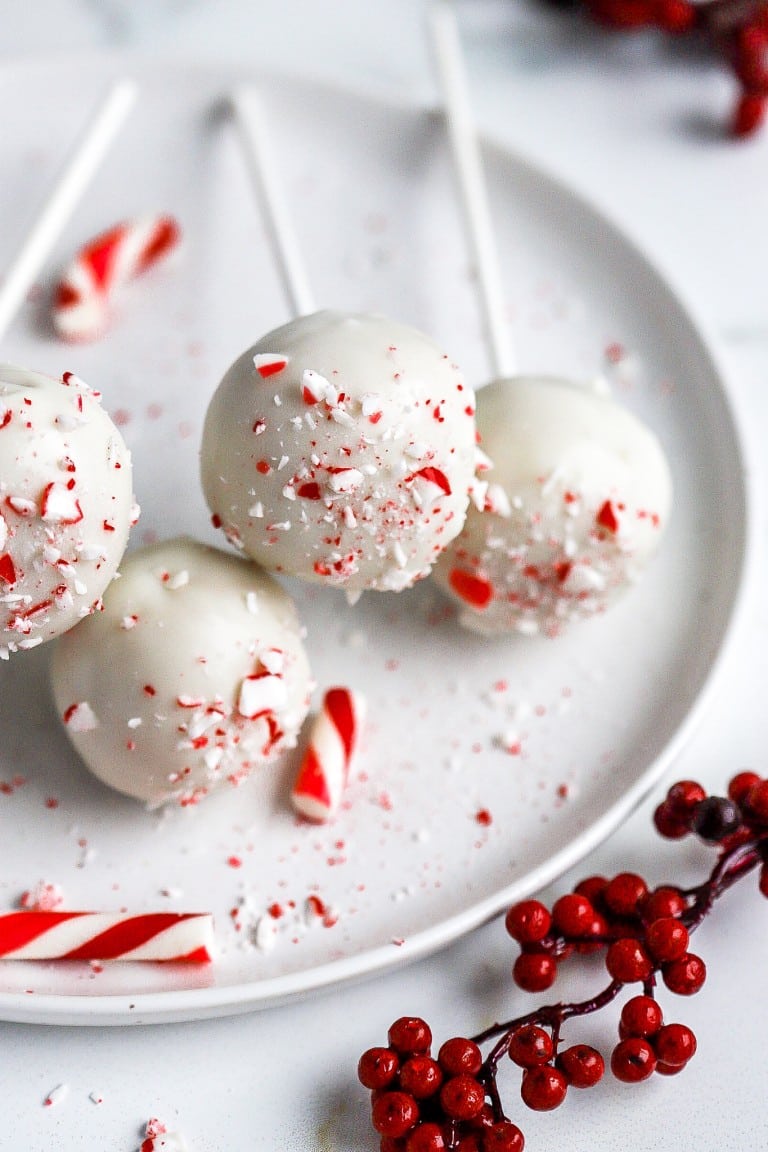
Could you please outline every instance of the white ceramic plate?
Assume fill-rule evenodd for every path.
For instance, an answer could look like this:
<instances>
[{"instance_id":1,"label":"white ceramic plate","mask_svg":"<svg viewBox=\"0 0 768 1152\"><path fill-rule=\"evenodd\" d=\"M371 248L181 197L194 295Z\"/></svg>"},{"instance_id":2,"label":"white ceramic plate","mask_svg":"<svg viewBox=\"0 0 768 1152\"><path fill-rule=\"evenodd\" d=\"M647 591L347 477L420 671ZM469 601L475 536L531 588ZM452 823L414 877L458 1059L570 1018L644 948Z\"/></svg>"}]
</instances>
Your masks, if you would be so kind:
<instances>
[{"instance_id":1,"label":"white ceramic plate","mask_svg":"<svg viewBox=\"0 0 768 1152\"><path fill-rule=\"evenodd\" d=\"M661 775L702 710L737 605L747 552L747 508L742 451L720 373L702 337L677 297L625 236L567 189L490 143L485 150L514 333L523 369L585 377L605 374L621 399L657 430L672 463L677 501L663 550L646 579L613 612L558 639L486 642L458 630L452 610L428 582L401 596L369 595L352 609L338 595L295 586L318 683L356 682L369 697L370 723L343 809L329 827L298 824L285 802L291 764L187 809L153 814L99 785L78 762L58 725L48 694L45 647L0 665L0 824L3 840L0 906L14 907L22 891L43 880L61 885L69 908L213 911L220 957L205 969L146 965L0 964L0 1017L10 1020L105 1024L194 1018L252 1009L385 969L436 949L558 875L607 835ZM62 241L46 281L8 335L3 358L55 373L72 369L101 391L134 452L137 494L144 511L133 543L185 531L216 542L197 483L197 450L205 406L225 367L255 338L287 317L232 129L217 109L233 73L152 63L132 66L142 85L142 100ZM272 78L261 82L289 195L318 300L328 306L389 312L434 334L478 383L487 369L440 121L429 113ZM0 183L0 266L7 260L74 135L119 63L101 59L76 68L29 63L0 73L4 171ZM66 347L51 336L48 293L56 271L82 242L107 225L146 211L173 211L183 225L187 245L176 260L125 291L111 332L94 346ZM272 949L257 948L253 932L270 907L278 913ZM307 898L317 896L330 915L307 916Z\"/></svg>"}]
</instances>

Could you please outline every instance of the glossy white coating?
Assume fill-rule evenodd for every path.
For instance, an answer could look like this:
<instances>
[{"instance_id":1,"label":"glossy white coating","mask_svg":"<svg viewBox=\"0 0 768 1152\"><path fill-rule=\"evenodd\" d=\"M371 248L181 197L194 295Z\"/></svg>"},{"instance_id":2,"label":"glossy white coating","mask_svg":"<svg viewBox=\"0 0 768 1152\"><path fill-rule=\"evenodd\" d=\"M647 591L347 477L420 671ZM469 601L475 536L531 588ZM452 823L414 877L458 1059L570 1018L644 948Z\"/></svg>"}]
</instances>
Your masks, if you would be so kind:
<instances>
[{"instance_id":1,"label":"glossy white coating","mask_svg":"<svg viewBox=\"0 0 768 1152\"><path fill-rule=\"evenodd\" d=\"M102 407L97 394L69 372L59 379L8 365L0 365L0 655L33 647L62 633L99 607L101 595L113 578L127 544L130 527L138 515L133 498L131 458L120 433Z\"/></svg>"},{"instance_id":2,"label":"glossy white coating","mask_svg":"<svg viewBox=\"0 0 768 1152\"><path fill-rule=\"evenodd\" d=\"M309 670L296 612L288 594L256 565L189 539L181 538L136 551L126 560L101 613L90 618L58 644L51 669L56 706L70 740L92 772L109 786L154 806L172 801L183 805L196 804L221 782L236 784L293 745L309 705Z\"/></svg>"},{"instance_id":3,"label":"glossy white coating","mask_svg":"<svg viewBox=\"0 0 768 1152\"><path fill-rule=\"evenodd\" d=\"M510 633L558 635L566 624L602 613L621 593L636 583L660 544L672 509L671 472L658 439L628 408L595 391L563 380L541 376L496 380L477 393L477 419L481 448L488 457L475 502L470 507L463 532L449 547L435 570L435 580L460 604L462 624L489 635Z\"/></svg>"},{"instance_id":4,"label":"glossy white coating","mask_svg":"<svg viewBox=\"0 0 768 1152\"><path fill-rule=\"evenodd\" d=\"M354 592L370 589L400 591L427 575L440 552L463 525L474 464L474 398L457 365L434 341L411 327L377 315L322 311L295 320L268 334L239 357L225 375L208 408L203 435L201 461L203 489L215 523L220 524L231 543L269 569Z\"/></svg>"}]
</instances>

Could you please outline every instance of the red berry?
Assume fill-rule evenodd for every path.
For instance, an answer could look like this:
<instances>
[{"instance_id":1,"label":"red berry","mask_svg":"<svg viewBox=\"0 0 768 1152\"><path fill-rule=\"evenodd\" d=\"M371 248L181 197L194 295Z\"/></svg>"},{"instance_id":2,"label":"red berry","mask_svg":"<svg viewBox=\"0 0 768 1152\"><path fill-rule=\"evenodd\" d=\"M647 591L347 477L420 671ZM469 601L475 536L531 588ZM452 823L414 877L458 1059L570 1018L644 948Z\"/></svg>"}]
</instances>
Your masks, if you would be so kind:
<instances>
[{"instance_id":1,"label":"red berry","mask_svg":"<svg viewBox=\"0 0 768 1152\"><path fill-rule=\"evenodd\" d=\"M655 1071L657 1073L666 1076L671 1076L676 1075L683 1071L686 1065L677 1065L677 1066L666 1064L661 1061L657 1060Z\"/></svg>"},{"instance_id":2,"label":"red berry","mask_svg":"<svg viewBox=\"0 0 768 1152\"><path fill-rule=\"evenodd\" d=\"M390 1137L388 1136L381 1136L379 1148L381 1152L405 1152L405 1143L404 1139Z\"/></svg>"},{"instance_id":3,"label":"red berry","mask_svg":"<svg viewBox=\"0 0 768 1152\"><path fill-rule=\"evenodd\" d=\"M474 1075L478 1073L482 1065L482 1054L478 1045L472 1041L461 1037L454 1037L444 1042L438 1053L438 1061L444 1072L453 1076L463 1073Z\"/></svg>"},{"instance_id":4,"label":"red berry","mask_svg":"<svg viewBox=\"0 0 768 1152\"><path fill-rule=\"evenodd\" d=\"M547 1031L535 1025L526 1025L517 1029L510 1038L508 1053L511 1060L523 1068L529 1068L549 1062L554 1054L554 1048L551 1036Z\"/></svg>"},{"instance_id":5,"label":"red berry","mask_svg":"<svg viewBox=\"0 0 768 1152\"><path fill-rule=\"evenodd\" d=\"M524 1137L522 1131L515 1124L508 1121L501 1121L487 1129L483 1137L482 1152L523 1152L524 1146Z\"/></svg>"},{"instance_id":6,"label":"red berry","mask_svg":"<svg viewBox=\"0 0 768 1152\"><path fill-rule=\"evenodd\" d=\"M620 29L632 29L642 27L651 23L654 15L652 0L622 0L618 3L608 0L587 0L587 6L593 19L603 26Z\"/></svg>"},{"instance_id":7,"label":"red berry","mask_svg":"<svg viewBox=\"0 0 768 1152\"><path fill-rule=\"evenodd\" d=\"M729 782L727 792L731 800L740 805L745 801L750 790L761 781L761 777L756 773L749 771L744 771L735 775Z\"/></svg>"},{"instance_id":8,"label":"red berry","mask_svg":"<svg viewBox=\"0 0 768 1152\"><path fill-rule=\"evenodd\" d=\"M667 794L666 801L672 813L679 819L684 819L692 814L693 810L698 803L706 798L707 794L705 789L695 781L683 780L672 785Z\"/></svg>"},{"instance_id":9,"label":"red berry","mask_svg":"<svg viewBox=\"0 0 768 1152\"><path fill-rule=\"evenodd\" d=\"M439 1089L443 1081L443 1073L438 1063L427 1055L414 1055L405 1062L400 1069L399 1084L402 1090L411 1094L418 1100L434 1095Z\"/></svg>"},{"instance_id":10,"label":"red berry","mask_svg":"<svg viewBox=\"0 0 768 1152\"><path fill-rule=\"evenodd\" d=\"M614 1076L619 1080L626 1083L634 1083L642 1081L650 1077L654 1072L657 1062L655 1053L648 1040L638 1037L630 1037L619 1042L614 1049L611 1058L611 1069Z\"/></svg>"},{"instance_id":11,"label":"red berry","mask_svg":"<svg viewBox=\"0 0 768 1152\"><path fill-rule=\"evenodd\" d=\"M687 905L686 901L679 889L669 886L662 886L648 893L641 904L641 913L646 923L650 923L657 919L664 917L677 917L686 909Z\"/></svg>"},{"instance_id":12,"label":"red berry","mask_svg":"<svg viewBox=\"0 0 768 1152\"><path fill-rule=\"evenodd\" d=\"M655 810L653 816L654 825L661 836L668 839L681 839L690 832L690 824L688 820L677 817L667 802L662 802Z\"/></svg>"},{"instance_id":13,"label":"red berry","mask_svg":"<svg viewBox=\"0 0 768 1152\"><path fill-rule=\"evenodd\" d=\"M587 934L595 916L595 912L591 903L585 896L575 893L570 893L562 896L554 903L552 910L552 923L558 932L567 937L575 937Z\"/></svg>"},{"instance_id":14,"label":"red berry","mask_svg":"<svg viewBox=\"0 0 768 1152\"><path fill-rule=\"evenodd\" d=\"M483 1132L495 1122L495 1116L492 1105L486 1101L480 1111L466 1123L467 1128L479 1132Z\"/></svg>"},{"instance_id":15,"label":"red berry","mask_svg":"<svg viewBox=\"0 0 768 1152\"><path fill-rule=\"evenodd\" d=\"M403 1092L393 1091L383 1093L374 1100L372 1111L372 1123L376 1131L385 1136L396 1138L404 1136L417 1122L419 1118L419 1109L413 1097Z\"/></svg>"},{"instance_id":16,"label":"red berry","mask_svg":"<svg viewBox=\"0 0 768 1152\"><path fill-rule=\"evenodd\" d=\"M540 941L548 934L551 924L551 917L549 911L539 900L527 900L518 903L510 908L507 912L505 920L506 929L510 936L521 944L536 943Z\"/></svg>"},{"instance_id":17,"label":"red berry","mask_svg":"<svg viewBox=\"0 0 768 1152\"><path fill-rule=\"evenodd\" d=\"M768 897L768 865L763 863L759 876L759 891L763 896Z\"/></svg>"},{"instance_id":18,"label":"red berry","mask_svg":"<svg viewBox=\"0 0 768 1152\"><path fill-rule=\"evenodd\" d=\"M768 34L764 29L748 24L737 32L733 62L734 70L745 89L752 91L764 91L767 77L765 62L768 51Z\"/></svg>"},{"instance_id":19,"label":"red berry","mask_svg":"<svg viewBox=\"0 0 768 1152\"><path fill-rule=\"evenodd\" d=\"M579 1044L569 1047L558 1054L556 1063L558 1068L565 1074L569 1085L578 1088L586 1088L594 1086L603 1076L605 1064L602 1055L594 1048L585 1044Z\"/></svg>"},{"instance_id":20,"label":"red berry","mask_svg":"<svg viewBox=\"0 0 768 1152\"><path fill-rule=\"evenodd\" d=\"M763 95L744 91L737 102L731 126L731 133L738 138L745 138L753 134L761 125L765 119L766 105L766 99Z\"/></svg>"},{"instance_id":21,"label":"red berry","mask_svg":"<svg viewBox=\"0 0 768 1152\"><path fill-rule=\"evenodd\" d=\"M653 970L653 963L645 949L637 940L624 938L613 942L609 947L605 960L607 970L613 979L625 983L629 983L647 980Z\"/></svg>"},{"instance_id":22,"label":"red berry","mask_svg":"<svg viewBox=\"0 0 768 1152\"><path fill-rule=\"evenodd\" d=\"M619 1032L622 1039L633 1037L647 1038L657 1034L663 1023L663 1015L661 1007L653 998L645 995L638 995L628 1000L623 1006L620 1019Z\"/></svg>"},{"instance_id":23,"label":"red berry","mask_svg":"<svg viewBox=\"0 0 768 1152\"><path fill-rule=\"evenodd\" d=\"M481 1137L475 1132L469 1131L459 1136L458 1141L455 1145L456 1152L483 1152L481 1141Z\"/></svg>"},{"instance_id":24,"label":"red berry","mask_svg":"<svg viewBox=\"0 0 768 1152\"><path fill-rule=\"evenodd\" d=\"M663 1026L653 1039L653 1046L659 1061L668 1066L679 1067L685 1065L695 1054L697 1046L695 1035L691 1029L684 1024L673 1023Z\"/></svg>"},{"instance_id":25,"label":"red berry","mask_svg":"<svg viewBox=\"0 0 768 1152\"><path fill-rule=\"evenodd\" d=\"M663 965L662 970L662 975L665 985L673 992L680 995L692 995L699 991L706 979L706 966L701 958L691 953L684 953L682 957Z\"/></svg>"},{"instance_id":26,"label":"red berry","mask_svg":"<svg viewBox=\"0 0 768 1152\"><path fill-rule=\"evenodd\" d=\"M432 1122L425 1122L417 1125L407 1136L405 1144L405 1152L442 1152L446 1147L445 1137L439 1124Z\"/></svg>"},{"instance_id":27,"label":"red berry","mask_svg":"<svg viewBox=\"0 0 768 1152\"><path fill-rule=\"evenodd\" d=\"M557 965L555 959L547 953L521 953L517 958L513 967L513 978L515 982L522 990L530 992L541 992L551 987L555 980L557 973Z\"/></svg>"},{"instance_id":28,"label":"red berry","mask_svg":"<svg viewBox=\"0 0 768 1152\"><path fill-rule=\"evenodd\" d=\"M739 806L727 797L710 796L695 807L692 820L692 829L704 842L713 844L721 842L740 828L742 821L742 814Z\"/></svg>"},{"instance_id":29,"label":"red berry","mask_svg":"<svg viewBox=\"0 0 768 1152\"><path fill-rule=\"evenodd\" d=\"M691 30L696 20L696 12L695 5L688 0L656 0L655 9L655 21L658 27L671 34L681 34Z\"/></svg>"},{"instance_id":30,"label":"red berry","mask_svg":"<svg viewBox=\"0 0 768 1152\"><path fill-rule=\"evenodd\" d=\"M747 794L744 801L745 813L749 818L761 824L768 823L768 780L761 780L752 787Z\"/></svg>"},{"instance_id":31,"label":"red berry","mask_svg":"<svg viewBox=\"0 0 768 1152\"><path fill-rule=\"evenodd\" d=\"M639 903L643 900L648 891L646 883L638 874L626 872L616 875L608 884L603 894L603 900L609 911L618 916L627 917L633 916L637 911Z\"/></svg>"},{"instance_id":32,"label":"red berry","mask_svg":"<svg viewBox=\"0 0 768 1152\"><path fill-rule=\"evenodd\" d=\"M574 945L575 951L580 954L589 954L600 950L603 946L603 940L609 936L609 926L605 918L599 913L595 913L593 918L590 924L583 934L585 938L595 938L595 943L589 943L583 940Z\"/></svg>"},{"instance_id":33,"label":"red berry","mask_svg":"<svg viewBox=\"0 0 768 1152\"><path fill-rule=\"evenodd\" d=\"M446 1081L443 1085L440 1095L440 1101L445 1112L450 1118L458 1120L471 1120L479 1114L483 1107L485 1100L484 1090L477 1080L467 1074L461 1074Z\"/></svg>"},{"instance_id":34,"label":"red berry","mask_svg":"<svg viewBox=\"0 0 768 1152\"><path fill-rule=\"evenodd\" d=\"M419 1017L401 1017L392 1024L389 1030L388 1037L389 1044L396 1052L405 1055L428 1052L432 1039L431 1031L427 1023Z\"/></svg>"},{"instance_id":35,"label":"red berry","mask_svg":"<svg viewBox=\"0 0 768 1152\"><path fill-rule=\"evenodd\" d=\"M565 1098L567 1090L567 1082L564 1072L547 1064L527 1069L523 1075L521 1086L521 1095L524 1102L531 1109L537 1111L549 1111L559 1106Z\"/></svg>"},{"instance_id":36,"label":"red berry","mask_svg":"<svg viewBox=\"0 0 768 1152\"><path fill-rule=\"evenodd\" d=\"M388 1048L374 1047L363 1053L358 1064L358 1078L365 1087L371 1090L385 1088L395 1079L399 1066L399 1060L395 1052Z\"/></svg>"},{"instance_id":37,"label":"red berry","mask_svg":"<svg viewBox=\"0 0 768 1152\"><path fill-rule=\"evenodd\" d=\"M594 875L584 879L577 884L575 888L575 893L584 896L594 905L600 898L608 882L605 877L598 875Z\"/></svg>"},{"instance_id":38,"label":"red berry","mask_svg":"<svg viewBox=\"0 0 768 1152\"><path fill-rule=\"evenodd\" d=\"M656 962L665 962L679 959L687 951L689 940L689 932L685 925L673 917L663 917L652 922L647 929L646 942L650 952Z\"/></svg>"}]
</instances>

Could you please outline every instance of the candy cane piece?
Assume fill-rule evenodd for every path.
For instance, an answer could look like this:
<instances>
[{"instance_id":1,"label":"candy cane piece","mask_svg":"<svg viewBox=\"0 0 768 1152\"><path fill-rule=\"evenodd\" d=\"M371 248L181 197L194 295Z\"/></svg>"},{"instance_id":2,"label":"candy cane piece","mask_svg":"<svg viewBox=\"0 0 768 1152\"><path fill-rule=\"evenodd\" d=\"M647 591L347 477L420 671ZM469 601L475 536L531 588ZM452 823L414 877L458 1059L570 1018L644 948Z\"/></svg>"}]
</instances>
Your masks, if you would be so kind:
<instances>
[{"instance_id":1,"label":"candy cane piece","mask_svg":"<svg viewBox=\"0 0 768 1152\"><path fill-rule=\"evenodd\" d=\"M167 1132L163 1132L145 1138L141 1145L140 1152L187 1152L188 1147L181 1133Z\"/></svg>"},{"instance_id":2,"label":"candy cane piece","mask_svg":"<svg viewBox=\"0 0 768 1152\"><path fill-rule=\"evenodd\" d=\"M20 249L6 269L0 292L0 341L4 335L53 247L116 137L136 99L138 87L132 80L120 80L112 86L67 161L63 170L47 197L38 216L24 240Z\"/></svg>"},{"instance_id":3,"label":"candy cane piece","mask_svg":"<svg viewBox=\"0 0 768 1152\"><path fill-rule=\"evenodd\" d=\"M91 240L78 252L57 286L53 306L53 320L57 333L65 339L75 342L93 340L102 334L109 320L111 303L115 293L120 287L152 266L178 246L181 234L177 222L170 216L155 215L119 224Z\"/></svg>"},{"instance_id":4,"label":"candy cane piece","mask_svg":"<svg viewBox=\"0 0 768 1152\"><path fill-rule=\"evenodd\" d=\"M350 764L358 746L366 709L365 699L360 693L345 687L334 687L325 693L320 711L315 718L308 743L291 794L291 801L296 811L307 819L317 822L324 822L330 819L338 808L349 774Z\"/></svg>"},{"instance_id":5,"label":"candy cane piece","mask_svg":"<svg viewBox=\"0 0 768 1152\"><path fill-rule=\"evenodd\" d=\"M176 913L147 913L138 915L50 910L46 911L20 911L0 915L0 958L10 960L101 960L182 962L205 963L213 958L214 947L213 920L209 914Z\"/></svg>"}]
</instances>

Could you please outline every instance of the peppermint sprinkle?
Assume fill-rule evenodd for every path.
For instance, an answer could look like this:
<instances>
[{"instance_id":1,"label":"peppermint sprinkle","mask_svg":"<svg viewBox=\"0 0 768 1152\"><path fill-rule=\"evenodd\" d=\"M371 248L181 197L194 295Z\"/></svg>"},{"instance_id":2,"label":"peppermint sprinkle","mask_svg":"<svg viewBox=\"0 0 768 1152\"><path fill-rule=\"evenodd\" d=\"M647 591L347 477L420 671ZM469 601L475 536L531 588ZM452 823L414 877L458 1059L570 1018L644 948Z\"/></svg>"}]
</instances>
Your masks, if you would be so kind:
<instances>
[{"instance_id":1,"label":"peppermint sprinkle","mask_svg":"<svg viewBox=\"0 0 768 1152\"><path fill-rule=\"evenodd\" d=\"M289 362L287 357L283 355L272 353L261 353L253 356L253 363L255 368L260 377L267 378L283 371Z\"/></svg>"},{"instance_id":2,"label":"peppermint sprinkle","mask_svg":"<svg viewBox=\"0 0 768 1152\"><path fill-rule=\"evenodd\" d=\"M253 719L262 714L284 707L287 702L287 688L284 681L277 675L266 674L262 673L247 677L242 681L238 701L238 710L243 717Z\"/></svg>"},{"instance_id":3,"label":"peppermint sprinkle","mask_svg":"<svg viewBox=\"0 0 768 1152\"><path fill-rule=\"evenodd\" d=\"M86 732L95 730L98 726L98 720L90 704L86 701L71 704L62 715L63 722L72 732Z\"/></svg>"},{"instance_id":4,"label":"peppermint sprinkle","mask_svg":"<svg viewBox=\"0 0 768 1152\"><path fill-rule=\"evenodd\" d=\"M328 483L331 490L337 494L344 494L355 490L363 483L364 479L362 472L356 468L346 468L331 473Z\"/></svg>"},{"instance_id":5,"label":"peppermint sprinkle","mask_svg":"<svg viewBox=\"0 0 768 1152\"><path fill-rule=\"evenodd\" d=\"M180 570L179 572L169 577L165 582L166 587L172 590L177 590L189 584L189 572L186 570Z\"/></svg>"},{"instance_id":6,"label":"peppermint sprinkle","mask_svg":"<svg viewBox=\"0 0 768 1152\"><path fill-rule=\"evenodd\" d=\"M57 1086L51 1091L48 1094L43 1102L45 1107L53 1107L62 1103L68 1094L69 1090L68 1085L62 1083Z\"/></svg>"}]
</instances>

